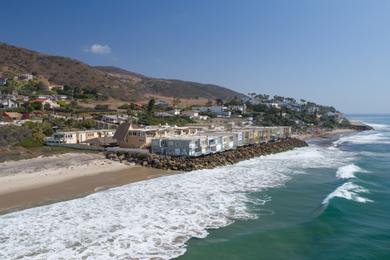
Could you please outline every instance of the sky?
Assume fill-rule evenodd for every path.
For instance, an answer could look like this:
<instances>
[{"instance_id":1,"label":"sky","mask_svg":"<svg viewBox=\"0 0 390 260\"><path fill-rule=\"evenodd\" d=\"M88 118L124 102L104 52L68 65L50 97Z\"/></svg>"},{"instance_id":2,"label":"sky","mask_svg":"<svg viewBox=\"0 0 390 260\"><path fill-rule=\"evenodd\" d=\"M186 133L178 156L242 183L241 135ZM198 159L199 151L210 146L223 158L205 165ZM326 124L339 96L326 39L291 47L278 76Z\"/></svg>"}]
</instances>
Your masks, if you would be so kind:
<instances>
[{"instance_id":1,"label":"sky","mask_svg":"<svg viewBox=\"0 0 390 260\"><path fill-rule=\"evenodd\" d=\"M74 58L92 65L112 65L154 77L179 79L221 85L246 94L250 92L287 96L333 106L346 113L390 113L390 1L384 0L237 0L117 0L113 1L85 0L46 0L25 1L21 0L0 0L1 11L0 28L0 41L6 43L47 53Z\"/></svg>"}]
</instances>

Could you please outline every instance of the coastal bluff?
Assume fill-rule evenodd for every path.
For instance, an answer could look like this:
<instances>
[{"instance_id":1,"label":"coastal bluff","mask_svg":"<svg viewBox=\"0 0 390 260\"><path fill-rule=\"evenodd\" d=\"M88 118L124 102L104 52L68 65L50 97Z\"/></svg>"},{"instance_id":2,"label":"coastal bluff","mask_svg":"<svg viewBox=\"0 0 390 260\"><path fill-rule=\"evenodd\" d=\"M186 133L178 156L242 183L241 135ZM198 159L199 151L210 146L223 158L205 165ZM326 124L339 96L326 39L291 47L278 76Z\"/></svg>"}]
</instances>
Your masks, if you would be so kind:
<instances>
[{"instance_id":1,"label":"coastal bluff","mask_svg":"<svg viewBox=\"0 0 390 260\"><path fill-rule=\"evenodd\" d=\"M107 159L138 165L165 170L184 171L188 171L213 168L237 163L241 161L251 159L256 157L268 155L282 152L294 149L295 148L308 146L306 142L295 138L290 138L262 144L254 144L241 147L234 149L212 154L197 157L175 156L169 156L153 154L134 153L126 152L106 152L105 156Z\"/></svg>"}]
</instances>

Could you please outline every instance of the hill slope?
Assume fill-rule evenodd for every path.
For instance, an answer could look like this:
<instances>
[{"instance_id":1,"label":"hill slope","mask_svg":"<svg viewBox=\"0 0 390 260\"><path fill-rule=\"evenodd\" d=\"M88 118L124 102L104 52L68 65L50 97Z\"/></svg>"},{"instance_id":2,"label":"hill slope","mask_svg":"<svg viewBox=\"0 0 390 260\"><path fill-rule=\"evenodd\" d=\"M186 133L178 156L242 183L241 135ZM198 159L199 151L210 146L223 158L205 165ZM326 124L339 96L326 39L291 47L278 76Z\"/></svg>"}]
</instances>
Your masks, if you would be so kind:
<instances>
[{"instance_id":1,"label":"hill slope","mask_svg":"<svg viewBox=\"0 0 390 260\"><path fill-rule=\"evenodd\" d=\"M226 88L215 85L177 80L151 78L143 75L115 67L103 66L94 67L76 60L69 58L57 56L53 56L6 44L0 42L0 72L6 76L11 76L23 73L31 73L37 75L41 75L53 83L74 86L87 89L95 89L99 92L115 99L124 100L132 99L139 100L143 99L149 95L185 98L227 99L244 96L242 94Z\"/></svg>"}]
</instances>

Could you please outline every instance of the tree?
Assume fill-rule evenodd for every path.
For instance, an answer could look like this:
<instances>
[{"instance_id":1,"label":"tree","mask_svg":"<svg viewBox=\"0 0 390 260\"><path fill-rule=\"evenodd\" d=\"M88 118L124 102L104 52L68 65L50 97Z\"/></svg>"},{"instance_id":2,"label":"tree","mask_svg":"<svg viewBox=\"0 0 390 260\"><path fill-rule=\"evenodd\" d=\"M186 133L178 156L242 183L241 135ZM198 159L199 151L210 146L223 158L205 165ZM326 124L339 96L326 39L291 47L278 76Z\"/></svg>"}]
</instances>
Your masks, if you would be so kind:
<instances>
[{"instance_id":1,"label":"tree","mask_svg":"<svg viewBox=\"0 0 390 260\"><path fill-rule=\"evenodd\" d=\"M177 107L181 102L180 98L174 98L172 103L173 105L173 107Z\"/></svg>"},{"instance_id":2,"label":"tree","mask_svg":"<svg viewBox=\"0 0 390 260\"><path fill-rule=\"evenodd\" d=\"M44 110L50 110L51 108L50 104L46 103L44 106Z\"/></svg>"},{"instance_id":3,"label":"tree","mask_svg":"<svg viewBox=\"0 0 390 260\"><path fill-rule=\"evenodd\" d=\"M215 100L216 104L216 105L221 106L223 105L223 100L221 99L217 99Z\"/></svg>"},{"instance_id":4,"label":"tree","mask_svg":"<svg viewBox=\"0 0 390 260\"><path fill-rule=\"evenodd\" d=\"M108 110L108 105L104 104L98 104L95 106L95 110Z\"/></svg>"},{"instance_id":5,"label":"tree","mask_svg":"<svg viewBox=\"0 0 390 260\"><path fill-rule=\"evenodd\" d=\"M243 103L243 102L239 97L235 96L233 99L228 102L228 105L242 105Z\"/></svg>"},{"instance_id":6,"label":"tree","mask_svg":"<svg viewBox=\"0 0 390 260\"><path fill-rule=\"evenodd\" d=\"M42 108L42 103L38 102L32 102L31 104L31 108L34 110L42 110L43 106Z\"/></svg>"},{"instance_id":7,"label":"tree","mask_svg":"<svg viewBox=\"0 0 390 260\"><path fill-rule=\"evenodd\" d=\"M147 105L147 112L149 115L152 114L153 111L155 107L155 99L153 98L151 99L150 99Z\"/></svg>"},{"instance_id":8,"label":"tree","mask_svg":"<svg viewBox=\"0 0 390 260\"><path fill-rule=\"evenodd\" d=\"M41 80L36 84L36 88L38 92L47 93L49 90L49 82L46 80Z\"/></svg>"}]
</instances>

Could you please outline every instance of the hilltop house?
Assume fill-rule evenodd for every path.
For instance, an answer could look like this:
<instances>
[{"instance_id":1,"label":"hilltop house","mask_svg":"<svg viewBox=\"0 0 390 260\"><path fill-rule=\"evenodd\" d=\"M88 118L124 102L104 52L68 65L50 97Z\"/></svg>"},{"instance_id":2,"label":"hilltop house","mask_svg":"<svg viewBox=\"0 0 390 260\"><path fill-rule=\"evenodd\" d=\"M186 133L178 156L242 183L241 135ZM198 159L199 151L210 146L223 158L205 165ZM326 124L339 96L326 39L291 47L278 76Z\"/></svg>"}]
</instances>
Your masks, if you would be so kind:
<instances>
[{"instance_id":1,"label":"hilltop house","mask_svg":"<svg viewBox=\"0 0 390 260\"><path fill-rule=\"evenodd\" d=\"M238 111L242 114L245 114L246 112L246 108L247 108L245 104L241 105L230 105L229 108L230 111Z\"/></svg>"},{"instance_id":2,"label":"hilltop house","mask_svg":"<svg viewBox=\"0 0 390 260\"><path fill-rule=\"evenodd\" d=\"M64 86L62 85L56 84L52 84L54 85L49 85L48 88L49 91L56 90L61 90L61 92L64 88Z\"/></svg>"},{"instance_id":3,"label":"hilltop house","mask_svg":"<svg viewBox=\"0 0 390 260\"><path fill-rule=\"evenodd\" d=\"M170 114L171 114L175 116L177 116L181 114L181 110L176 108L173 109L168 111L166 111Z\"/></svg>"},{"instance_id":4,"label":"hilltop house","mask_svg":"<svg viewBox=\"0 0 390 260\"><path fill-rule=\"evenodd\" d=\"M198 110L203 113L212 113L217 115L217 117L230 117L231 115L231 111L228 111L228 108L224 106L209 106L207 107L199 107Z\"/></svg>"},{"instance_id":5,"label":"hilltop house","mask_svg":"<svg viewBox=\"0 0 390 260\"><path fill-rule=\"evenodd\" d=\"M4 112L2 115L3 120L9 122L17 121L22 119L23 117L24 116L20 113L14 112Z\"/></svg>"},{"instance_id":6,"label":"hilltop house","mask_svg":"<svg viewBox=\"0 0 390 260\"><path fill-rule=\"evenodd\" d=\"M166 112L162 112L156 111L158 112L154 112L154 116L156 117L165 118L173 117L174 115L170 113Z\"/></svg>"},{"instance_id":7,"label":"hilltop house","mask_svg":"<svg viewBox=\"0 0 390 260\"><path fill-rule=\"evenodd\" d=\"M120 124L128 121L130 117L127 115L103 115L101 120L107 123L116 124Z\"/></svg>"},{"instance_id":8,"label":"hilltop house","mask_svg":"<svg viewBox=\"0 0 390 260\"><path fill-rule=\"evenodd\" d=\"M181 112L181 115L187 117L191 118L189 119L196 118L199 116L199 111L195 110L185 110Z\"/></svg>"},{"instance_id":9,"label":"hilltop house","mask_svg":"<svg viewBox=\"0 0 390 260\"><path fill-rule=\"evenodd\" d=\"M10 98L11 97L5 97L7 98L0 99L0 109L7 109L18 108L19 106L18 102L17 101Z\"/></svg>"},{"instance_id":10,"label":"hilltop house","mask_svg":"<svg viewBox=\"0 0 390 260\"><path fill-rule=\"evenodd\" d=\"M54 101L50 100L52 99L46 98L38 98L33 100L30 102L35 103L41 103L43 108L45 108L47 105L50 109L55 108L59 108L60 106L59 104Z\"/></svg>"},{"instance_id":11,"label":"hilltop house","mask_svg":"<svg viewBox=\"0 0 390 260\"><path fill-rule=\"evenodd\" d=\"M18 76L18 79L22 81L28 81L33 80L34 76L33 78L33 75L29 74L22 74Z\"/></svg>"},{"instance_id":12,"label":"hilltop house","mask_svg":"<svg viewBox=\"0 0 390 260\"><path fill-rule=\"evenodd\" d=\"M191 119L202 120L207 120L208 118L208 116L206 115L200 115L198 110L185 110L181 112L181 116L183 117L187 117Z\"/></svg>"},{"instance_id":13,"label":"hilltop house","mask_svg":"<svg viewBox=\"0 0 390 260\"><path fill-rule=\"evenodd\" d=\"M0 86L5 86L7 83L7 78L0 78Z\"/></svg>"}]
</instances>

